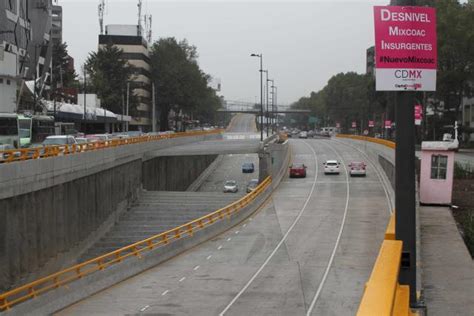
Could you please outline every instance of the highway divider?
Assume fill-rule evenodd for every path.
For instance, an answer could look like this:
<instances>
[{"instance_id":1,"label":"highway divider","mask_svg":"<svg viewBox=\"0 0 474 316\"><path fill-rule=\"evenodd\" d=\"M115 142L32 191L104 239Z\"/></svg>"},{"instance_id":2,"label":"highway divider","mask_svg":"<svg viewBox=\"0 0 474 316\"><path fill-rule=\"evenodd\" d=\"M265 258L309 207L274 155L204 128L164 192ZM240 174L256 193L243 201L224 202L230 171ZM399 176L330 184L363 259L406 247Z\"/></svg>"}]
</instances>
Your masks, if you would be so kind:
<instances>
[{"instance_id":1,"label":"highway divider","mask_svg":"<svg viewBox=\"0 0 474 316\"><path fill-rule=\"evenodd\" d=\"M119 138L103 141L87 142L89 143L67 145L27 148L7 150L0 151L0 163L9 163L17 161L22 161L32 159L46 158L98 150L126 145L177 138L203 135L218 134L225 132L221 129L215 129L217 130L203 131L195 131L149 135L125 138Z\"/></svg>"},{"instance_id":2,"label":"highway divider","mask_svg":"<svg viewBox=\"0 0 474 316\"><path fill-rule=\"evenodd\" d=\"M190 222L167 231L98 257L76 265L4 293L0 294L0 310L8 314L50 314L73 303L154 266L229 229L249 216L266 200L273 190L271 177L267 177L255 190L230 205Z\"/></svg>"}]
</instances>

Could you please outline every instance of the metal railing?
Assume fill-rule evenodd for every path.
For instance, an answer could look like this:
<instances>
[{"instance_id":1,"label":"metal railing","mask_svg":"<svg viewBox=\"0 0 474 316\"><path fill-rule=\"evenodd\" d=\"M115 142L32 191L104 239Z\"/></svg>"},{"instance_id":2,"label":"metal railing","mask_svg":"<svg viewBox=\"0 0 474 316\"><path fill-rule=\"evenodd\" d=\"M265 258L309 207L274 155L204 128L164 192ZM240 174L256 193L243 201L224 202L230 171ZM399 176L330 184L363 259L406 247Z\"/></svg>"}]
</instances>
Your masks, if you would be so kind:
<instances>
[{"instance_id":1,"label":"metal railing","mask_svg":"<svg viewBox=\"0 0 474 316\"><path fill-rule=\"evenodd\" d=\"M370 137L364 136L353 135L343 134L337 134L336 137L342 138L346 138L366 141L383 145L392 149L395 149L396 145L395 142L383 139Z\"/></svg>"},{"instance_id":2,"label":"metal railing","mask_svg":"<svg viewBox=\"0 0 474 316\"><path fill-rule=\"evenodd\" d=\"M89 142L81 144L63 145L29 148L5 150L0 150L0 157L5 157L0 160L0 163L7 163L26 160L61 156L115 147L132 144L168 139L204 135L224 133L224 130L218 129L219 130L203 131L194 131L178 133L157 135L149 135L125 138L120 138L102 141Z\"/></svg>"},{"instance_id":3,"label":"metal railing","mask_svg":"<svg viewBox=\"0 0 474 316\"><path fill-rule=\"evenodd\" d=\"M0 311L9 310L15 305L32 298L34 298L48 291L59 288L69 283L82 278L87 275L103 270L113 265L121 262L131 257L141 258L142 254L158 247L166 245L185 236L193 236L194 233L218 221L226 219L230 220L231 216L250 203L272 183L271 177L267 177L254 190L235 202L223 208L217 210L209 214L177 227L167 231L95 258L76 265L19 287L4 293L0 294Z\"/></svg>"}]
</instances>

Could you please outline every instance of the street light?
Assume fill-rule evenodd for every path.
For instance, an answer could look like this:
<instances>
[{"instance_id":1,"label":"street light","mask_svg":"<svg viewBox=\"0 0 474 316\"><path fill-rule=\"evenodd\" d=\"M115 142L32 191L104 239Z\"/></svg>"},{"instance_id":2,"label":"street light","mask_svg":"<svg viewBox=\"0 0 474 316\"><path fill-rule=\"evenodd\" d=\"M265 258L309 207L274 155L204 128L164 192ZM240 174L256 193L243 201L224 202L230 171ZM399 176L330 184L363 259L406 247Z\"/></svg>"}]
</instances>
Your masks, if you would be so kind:
<instances>
[{"instance_id":1,"label":"street light","mask_svg":"<svg viewBox=\"0 0 474 316\"><path fill-rule=\"evenodd\" d=\"M260 124L260 140L263 141L263 54L254 54L254 53L249 56L253 57L257 57L260 58L260 105L260 115L261 119Z\"/></svg>"},{"instance_id":2,"label":"street light","mask_svg":"<svg viewBox=\"0 0 474 316\"><path fill-rule=\"evenodd\" d=\"M274 131L273 123L274 115L273 111L274 101L274 80L272 79L267 79L267 88L268 86L268 82L271 82L271 86L269 87L273 90L270 92L268 92L272 95L272 99L271 116L270 114L271 119L272 131L272 135ZM267 103L267 114L269 113L268 104L268 100Z\"/></svg>"},{"instance_id":3,"label":"street light","mask_svg":"<svg viewBox=\"0 0 474 316\"><path fill-rule=\"evenodd\" d=\"M269 96L268 81L269 81L268 76L268 70L263 70L264 73L265 71L266 77L266 88L265 92L266 104L266 111L265 115L266 119L266 130L267 138L269 135L269 124L268 120L269 116L268 101Z\"/></svg>"}]
</instances>

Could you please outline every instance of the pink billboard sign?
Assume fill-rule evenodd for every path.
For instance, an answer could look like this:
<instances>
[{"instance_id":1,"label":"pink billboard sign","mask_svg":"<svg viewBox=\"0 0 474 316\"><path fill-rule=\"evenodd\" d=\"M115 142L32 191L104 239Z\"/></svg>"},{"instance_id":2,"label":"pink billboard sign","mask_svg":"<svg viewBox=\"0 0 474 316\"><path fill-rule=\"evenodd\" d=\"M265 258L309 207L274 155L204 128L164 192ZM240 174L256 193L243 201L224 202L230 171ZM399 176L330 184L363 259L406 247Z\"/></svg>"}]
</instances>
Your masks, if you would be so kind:
<instances>
[{"instance_id":1,"label":"pink billboard sign","mask_svg":"<svg viewBox=\"0 0 474 316\"><path fill-rule=\"evenodd\" d=\"M369 120L368 123L368 127L372 128L373 126L374 128L374 121L373 120Z\"/></svg>"},{"instance_id":2,"label":"pink billboard sign","mask_svg":"<svg viewBox=\"0 0 474 316\"><path fill-rule=\"evenodd\" d=\"M374 6L375 30L376 91L436 91L437 51L436 14L435 8L410 6Z\"/></svg>"},{"instance_id":3,"label":"pink billboard sign","mask_svg":"<svg viewBox=\"0 0 474 316\"><path fill-rule=\"evenodd\" d=\"M392 124L391 120L385 120L385 128L387 129L391 129L392 125Z\"/></svg>"},{"instance_id":4,"label":"pink billboard sign","mask_svg":"<svg viewBox=\"0 0 474 316\"><path fill-rule=\"evenodd\" d=\"M352 128L356 128L357 127L357 123L356 122L352 122Z\"/></svg>"},{"instance_id":5,"label":"pink billboard sign","mask_svg":"<svg viewBox=\"0 0 474 316\"><path fill-rule=\"evenodd\" d=\"M340 123L338 121L336 124L336 128L340 128Z\"/></svg>"}]
</instances>

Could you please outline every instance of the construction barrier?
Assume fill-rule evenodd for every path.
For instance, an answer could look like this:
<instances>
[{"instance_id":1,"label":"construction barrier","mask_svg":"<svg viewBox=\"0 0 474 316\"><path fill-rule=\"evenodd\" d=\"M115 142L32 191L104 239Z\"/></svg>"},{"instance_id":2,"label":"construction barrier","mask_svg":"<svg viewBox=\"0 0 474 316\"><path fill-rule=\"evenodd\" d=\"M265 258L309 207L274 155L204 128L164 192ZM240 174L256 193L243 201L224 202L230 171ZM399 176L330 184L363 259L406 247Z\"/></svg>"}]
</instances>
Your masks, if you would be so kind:
<instances>
[{"instance_id":1,"label":"construction barrier","mask_svg":"<svg viewBox=\"0 0 474 316\"><path fill-rule=\"evenodd\" d=\"M0 294L0 311L10 310L15 305L38 296L52 290L59 289L67 284L93 273L97 273L130 258L141 258L144 253L160 247L186 236L192 236L196 232L219 221L228 219L257 198L270 185L272 181L271 177L268 177L258 185L255 190L246 195L237 201L227 206L202 217L167 231L119 249L63 270L4 293Z\"/></svg>"},{"instance_id":2,"label":"construction barrier","mask_svg":"<svg viewBox=\"0 0 474 316\"><path fill-rule=\"evenodd\" d=\"M26 160L53 157L73 154L116 147L120 146L160 140L203 135L217 134L225 132L221 129L216 130L206 131L194 131L178 133L138 136L139 137L120 138L103 141L97 141L80 144L54 146L50 146L7 150L0 151L0 157L4 157L0 161L0 163L7 163Z\"/></svg>"}]
</instances>

